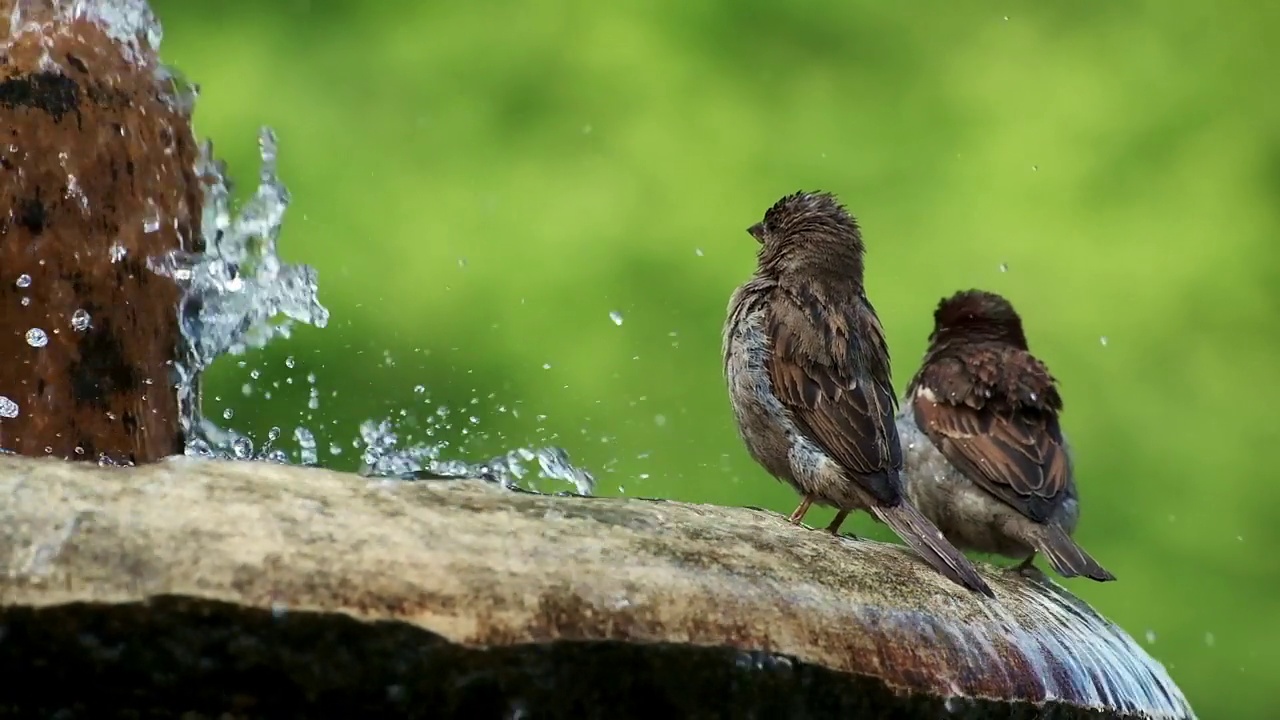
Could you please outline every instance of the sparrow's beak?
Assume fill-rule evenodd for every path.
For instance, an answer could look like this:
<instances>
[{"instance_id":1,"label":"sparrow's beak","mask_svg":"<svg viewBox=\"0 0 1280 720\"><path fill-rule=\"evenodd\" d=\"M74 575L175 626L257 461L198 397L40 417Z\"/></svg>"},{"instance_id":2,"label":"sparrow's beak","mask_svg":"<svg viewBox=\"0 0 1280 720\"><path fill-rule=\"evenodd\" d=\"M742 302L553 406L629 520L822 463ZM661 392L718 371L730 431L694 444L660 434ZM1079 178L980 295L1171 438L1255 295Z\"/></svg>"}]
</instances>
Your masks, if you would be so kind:
<instances>
[{"instance_id":1,"label":"sparrow's beak","mask_svg":"<svg viewBox=\"0 0 1280 720\"><path fill-rule=\"evenodd\" d=\"M748 228L747 232L760 243L764 243L764 230L763 223L756 223Z\"/></svg>"}]
</instances>

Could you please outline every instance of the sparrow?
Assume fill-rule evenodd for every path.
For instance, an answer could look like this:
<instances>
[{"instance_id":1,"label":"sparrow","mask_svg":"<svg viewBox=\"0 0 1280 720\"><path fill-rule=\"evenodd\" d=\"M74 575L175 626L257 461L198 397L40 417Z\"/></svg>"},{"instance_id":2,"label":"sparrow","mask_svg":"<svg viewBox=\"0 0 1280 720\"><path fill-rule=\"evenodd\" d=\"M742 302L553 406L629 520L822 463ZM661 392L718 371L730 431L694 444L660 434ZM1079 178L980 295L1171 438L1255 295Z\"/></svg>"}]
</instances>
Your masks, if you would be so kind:
<instances>
[{"instance_id":1,"label":"sparrow","mask_svg":"<svg viewBox=\"0 0 1280 720\"><path fill-rule=\"evenodd\" d=\"M1101 582L1116 579L1072 539L1080 514L1071 455L1059 423L1064 401L1047 366L1029 352L1020 317L1008 300L994 293L970 289L941 300L934 314L934 326L921 367L909 384L896 421L905 453L907 496L957 547L1023 560L1016 570L1031 570L1036 553L1043 554L1056 571L1064 577L1085 576Z\"/></svg>"},{"instance_id":2,"label":"sparrow","mask_svg":"<svg viewBox=\"0 0 1280 720\"><path fill-rule=\"evenodd\" d=\"M736 426L750 456L773 476L792 485L803 499L789 520L798 525L813 503L840 510L827 529L834 534L851 511L863 509L885 524L946 577L965 587L988 596L994 595L974 567L905 496L902 474L905 460L893 421L897 400L891 385L889 354L881 324L863 289L864 247L857 221L832 194L821 192L799 192L779 199L748 232L759 244L756 272L731 295L722 341L724 371Z\"/></svg>"}]
</instances>

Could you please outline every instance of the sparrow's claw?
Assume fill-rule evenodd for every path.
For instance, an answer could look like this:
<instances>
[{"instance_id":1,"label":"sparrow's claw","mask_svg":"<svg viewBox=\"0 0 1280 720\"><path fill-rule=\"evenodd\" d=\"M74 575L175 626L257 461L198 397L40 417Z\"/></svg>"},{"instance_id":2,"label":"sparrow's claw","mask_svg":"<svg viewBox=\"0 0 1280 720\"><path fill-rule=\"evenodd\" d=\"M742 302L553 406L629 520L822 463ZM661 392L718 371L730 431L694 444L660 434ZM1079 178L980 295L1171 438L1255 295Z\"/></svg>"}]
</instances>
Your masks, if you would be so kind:
<instances>
[{"instance_id":1,"label":"sparrow's claw","mask_svg":"<svg viewBox=\"0 0 1280 720\"><path fill-rule=\"evenodd\" d=\"M808 511L812 503L812 499L808 497L805 497L795 511L788 517L788 521L793 524L799 525Z\"/></svg>"}]
</instances>

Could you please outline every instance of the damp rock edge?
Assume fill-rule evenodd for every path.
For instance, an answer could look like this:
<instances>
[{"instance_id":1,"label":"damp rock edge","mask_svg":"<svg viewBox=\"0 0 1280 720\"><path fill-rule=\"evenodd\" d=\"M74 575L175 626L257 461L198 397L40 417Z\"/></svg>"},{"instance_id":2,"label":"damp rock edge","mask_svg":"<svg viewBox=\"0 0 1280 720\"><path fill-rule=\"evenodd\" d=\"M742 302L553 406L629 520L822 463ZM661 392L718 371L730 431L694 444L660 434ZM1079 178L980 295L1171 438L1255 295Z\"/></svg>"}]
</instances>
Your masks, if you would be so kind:
<instances>
[{"instance_id":1,"label":"damp rock edge","mask_svg":"<svg viewBox=\"0 0 1280 720\"><path fill-rule=\"evenodd\" d=\"M68 711L73 718L135 712L196 713L191 717L396 716L649 717L652 713L720 717L914 717L1195 718L1194 713L1165 670L1127 635L1056 584L979 566L998 597L994 603L954 586L898 545L843 538L792 526L777 514L759 510L630 498L562 497L515 493L478 480L404 482L277 464L176 458L132 469L0 455L0 588L0 717ZM39 690L63 679L58 696Z\"/></svg>"}]
</instances>

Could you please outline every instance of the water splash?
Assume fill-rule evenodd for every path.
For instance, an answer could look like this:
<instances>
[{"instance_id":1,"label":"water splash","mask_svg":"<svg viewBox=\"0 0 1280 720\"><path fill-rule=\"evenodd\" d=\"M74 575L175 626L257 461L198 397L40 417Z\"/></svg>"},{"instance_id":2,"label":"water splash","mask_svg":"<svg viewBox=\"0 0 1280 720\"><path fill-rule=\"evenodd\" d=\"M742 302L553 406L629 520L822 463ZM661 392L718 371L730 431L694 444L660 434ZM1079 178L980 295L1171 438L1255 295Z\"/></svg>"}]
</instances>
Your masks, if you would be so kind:
<instances>
[{"instance_id":1,"label":"water splash","mask_svg":"<svg viewBox=\"0 0 1280 720\"><path fill-rule=\"evenodd\" d=\"M535 477L571 484L578 495L592 495L596 480L591 473L575 466L563 448L552 446L533 449L521 447L478 463L454 459L441 461L440 456L447 443L419 444L399 448L399 439L390 422L385 420L379 422L367 421L359 428L363 447L361 473L368 476L383 477L396 477L407 480L480 478L497 483L506 489L542 492L541 488L532 482L525 464L536 462L538 470Z\"/></svg>"},{"instance_id":2,"label":"water splash","mask_svg":"<svg viewBox=\"0 0 1280 720\"><path fill-rule=\"evenodd\" d=\"M70 23L78 20L92 22L114 41L129 62L140 64L146 59L146 53L158 51L163 37L163 31L146 0L16 0L9 18L9 36L1 46L8 47L17 36L29 33L38 33L43 36L46 49L52 46L50 30L56 27L63 32L67 31Z\"/></svg>"},{"instance_id":3,"label":"water splash","mask_svg":"<svg viewBox=\"0 0 1280 720\"><path fill-rule=\"evenodd\" d=\"M292 430L293 456L275 446L283 431L274 426L260 445L236 429L222 427L201 413L200 378L219 357L244 354L279 337L288 338L296 322L324 328L330 312L319 302L317 273L308 265L283 263L277 253L277 242L291 198L277 171L277 142L274 133L265 127L259 134L261 169L254 195L232 211L231 188L225 164L215 158L211 142L203 142L194 167L203 185L201 230L204 252L174 252L144 259L150 271L173 279L181 293L178 316L184 348L173 375L187 455L222 459L319 464L315 428L299 427ZM45 52L42 62L55 71L60 66L51 53L55 35L78 31L72 23L92 23L108 36L131 63L150 69L167 105L180 117L191 117L200 88L156 57L164 32L145 0L14 0L8 36L0 35L0 51L12 45L16 38L34 33ZM355 446L365 445L366 473L397 476L421 472L451 477L485 477L515 490L535 475L524 466L536 464L538 476L565 482L587 495L595 485L591 474L574 467L560 448L517 449L482 463L440 460L448 442L399 448L385 421L366 423ZM143 233L159 232L166 221L152 202L140 225ZM74 332L88 331L94 321L89 312L80 308L69 317ZM25 339L31 347L42 348L50 339L43 328L31 328ZM17 416L22 410L8 398L0 398L0 416ZM107 250L112 263L123 261L128 251L117 243ZM312 374L308 409L318 410L319 394ZM29 275L2 279L24 289L32 284ZM234 414L227 412L218 419L230 421ZM614 323L621 324L621 315L613 312ZM480 421L472 414L467 420L473 425Z\"/></svg>"},{"instance_id":4,"label":"water splash","mask_svg":"<svg viewBox=\"0 0 1280 720\"><path fill-rule=\"evenodd\" d=\"M262 165L256 194L233 217L230 207L230 191L224 164L214 159L211 142L203 143L196 169L206 182L202 224L205 253L174 252L147 261L152 271L174 278L184 294L180 306L181 332L186 345L186 359L177 370L183 429L189 438L187 454L240 457L235 441L199 414L199 376L218 356L243 354L248 349L261 347L275 337L289 337L294 321L325 327L329 313L318 300L317 273L309 266L283 263L277 255L277 242L290 197L276 171L277 150L274 133L265 127L258 138Z\"/></svg>"}]
</instances>

